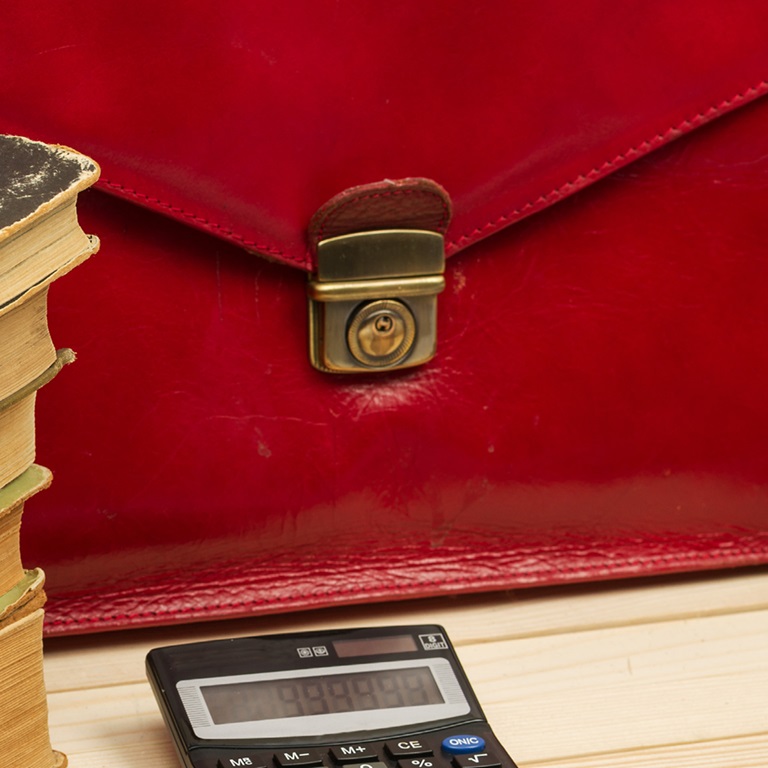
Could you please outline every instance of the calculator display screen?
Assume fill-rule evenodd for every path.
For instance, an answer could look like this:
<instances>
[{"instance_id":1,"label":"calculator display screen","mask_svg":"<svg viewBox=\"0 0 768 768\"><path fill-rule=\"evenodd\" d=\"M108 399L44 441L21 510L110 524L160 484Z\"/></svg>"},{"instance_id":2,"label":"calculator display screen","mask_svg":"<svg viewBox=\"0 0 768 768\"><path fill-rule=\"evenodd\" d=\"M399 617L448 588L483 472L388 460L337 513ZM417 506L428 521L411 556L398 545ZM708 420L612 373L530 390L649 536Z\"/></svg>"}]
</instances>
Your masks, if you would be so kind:
<instances>
[{"instance_id":1,"label":"calculator display screen","mask_svg":"<svg viewBox=\"0 0 768 768\"><path fill-rule=\"evenodd\" d=\"M450 660L440 656L421 658L302 667L282 670L258 671L204 678L183 679L177 682L176 690L195 735L202 739L296 739L314 736L376 730L412 728L417 724L462 717L469 713L470 707Z\"/></svg>"},{"instance_id":2,"label":"calculator display screen","mask_svg":"<svg viewBox=\"0 0 768 768\"><path fill-rule=\"evenodd\" d=\"M444 699L428 666L415 666L407 668L371 670L360 672L271 680L265 680L202 686L200 690L214 723L218 724L312 716L348 712L443 704Z\"/></svg>"}]
</instances>

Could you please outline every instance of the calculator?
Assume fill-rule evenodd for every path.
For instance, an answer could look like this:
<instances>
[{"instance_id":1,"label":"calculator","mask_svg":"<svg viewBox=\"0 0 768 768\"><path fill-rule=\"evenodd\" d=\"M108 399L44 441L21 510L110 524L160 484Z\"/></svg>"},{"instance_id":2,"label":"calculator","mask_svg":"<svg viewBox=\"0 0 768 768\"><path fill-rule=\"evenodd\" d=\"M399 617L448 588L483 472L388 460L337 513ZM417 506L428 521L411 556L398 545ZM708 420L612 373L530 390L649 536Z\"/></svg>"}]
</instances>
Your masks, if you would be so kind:
<instances>
[{"instance_id":1,"label":"calculator","mask_svg":"<svg viewBox=\"0 0 768 768\"><path fill-rule=\"evenodd\" d=\"M261 636L170 646L151 650L147 657L148 678L183 765L187 768L518 768L492 732L444 629L436 625L366 628Z\"/></svg>"}]
</instances>

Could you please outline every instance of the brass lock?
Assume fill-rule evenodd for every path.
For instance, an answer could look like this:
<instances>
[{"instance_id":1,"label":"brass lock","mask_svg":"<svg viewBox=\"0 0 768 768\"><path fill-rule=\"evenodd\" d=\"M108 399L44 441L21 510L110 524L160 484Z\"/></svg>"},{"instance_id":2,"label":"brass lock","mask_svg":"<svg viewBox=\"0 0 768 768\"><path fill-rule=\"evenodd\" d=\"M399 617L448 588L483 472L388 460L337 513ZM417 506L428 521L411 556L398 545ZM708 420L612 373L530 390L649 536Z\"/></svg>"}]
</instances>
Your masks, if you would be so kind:
<instances>
[{"instance_id":1,"label":"brass lock","mask_svg":"<svg viewBox=\"0 0 768 768\"><path fill-rule=\"evenodd\" d=\"M317 369L330 372L367 372L397 369L421 364L434 356L436 345L436 297L444 287L444 238L436 232L417 230L384 230L346 235L321 241L318 246L318 270L309 283L310 313L310 360Z\"/></svg>"},{"instance_id":2,"label":"brass lock","mask_svg":"<svg viewBox=\"0 0 768 768\"><path fill-rule=\"evenodd\" d=\"M351 353L361 364L374 367L387 367L396 364L408 356L416 337L416 325L412 312L404 303L391 299L383 299L361 305L354 313L350 321L347 334L347 343Z\"/></svg>"}]
</instances>

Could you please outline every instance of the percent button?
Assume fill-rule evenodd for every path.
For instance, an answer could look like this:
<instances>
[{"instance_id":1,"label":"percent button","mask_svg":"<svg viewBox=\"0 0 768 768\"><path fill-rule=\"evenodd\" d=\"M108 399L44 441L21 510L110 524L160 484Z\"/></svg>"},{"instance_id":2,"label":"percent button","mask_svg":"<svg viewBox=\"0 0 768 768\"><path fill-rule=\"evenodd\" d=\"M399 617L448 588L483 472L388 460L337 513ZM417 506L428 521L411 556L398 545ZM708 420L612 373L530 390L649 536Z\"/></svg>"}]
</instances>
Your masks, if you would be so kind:
<instances>
[{"instance_id":1,"label":"percent button","mask_svg":"<svg viewBox=\"0 0 768 768\"><path fill-rule=\"evenodd\" d=\"M398 768L435 768L435 763L433 758L427 757L420 758L415 758L404 760L400 760L398 763Z\"/></svg>"}]
</instances>

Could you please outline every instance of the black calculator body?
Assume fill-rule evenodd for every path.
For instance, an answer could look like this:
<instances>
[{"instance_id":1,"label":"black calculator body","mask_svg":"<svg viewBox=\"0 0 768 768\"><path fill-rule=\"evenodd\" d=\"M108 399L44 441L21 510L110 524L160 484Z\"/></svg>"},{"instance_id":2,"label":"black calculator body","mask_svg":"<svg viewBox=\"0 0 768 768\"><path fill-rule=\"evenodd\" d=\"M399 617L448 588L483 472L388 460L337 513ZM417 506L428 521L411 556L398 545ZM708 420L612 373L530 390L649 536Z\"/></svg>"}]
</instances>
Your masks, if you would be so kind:
<instances>
[{"instance_id":1,"label":"black calculator body","mask_svg":"<svg viewBox=\"0 0 768 768\"><path fill-rule=\"evenodd\" d=\"M517 768L493 734L442 626L425 625L359 629L262 636L173 646L152 650L147 657L147 675L185 768Z\"/></svg>"}]
</instances>

